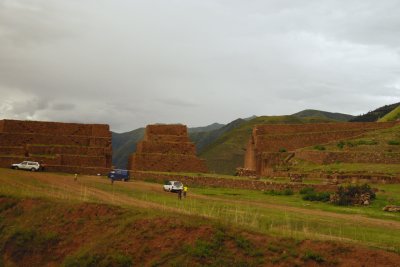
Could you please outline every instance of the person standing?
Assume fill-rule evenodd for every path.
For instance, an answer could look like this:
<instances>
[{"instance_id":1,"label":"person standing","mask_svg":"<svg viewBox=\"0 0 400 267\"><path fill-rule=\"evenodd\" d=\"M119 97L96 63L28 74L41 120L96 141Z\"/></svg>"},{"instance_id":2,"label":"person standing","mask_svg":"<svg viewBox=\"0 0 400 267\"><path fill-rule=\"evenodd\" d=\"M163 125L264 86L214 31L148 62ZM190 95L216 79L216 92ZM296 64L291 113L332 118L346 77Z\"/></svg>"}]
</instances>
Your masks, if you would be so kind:
<instances>
[{"instance_id":1,"label":"person standing","mask_svg":"<svg viewBox=\"0 0 400 267\"><path fill-rule=\"evenodd\" d=\"M182 198L182 190L178 190L177 194L178 192L178 199L181 200Z\"/></svg>"},{"instance_id":2,"label":"person standing","mask_svg":"<svg viewBox=\"0 0 400 267\"><path fill-rule=\"evenodd\" d=\"M187 193L188 189L189 188L185 185L183 188L183 197L186 198Z\"/></svg>"}]
</instances>

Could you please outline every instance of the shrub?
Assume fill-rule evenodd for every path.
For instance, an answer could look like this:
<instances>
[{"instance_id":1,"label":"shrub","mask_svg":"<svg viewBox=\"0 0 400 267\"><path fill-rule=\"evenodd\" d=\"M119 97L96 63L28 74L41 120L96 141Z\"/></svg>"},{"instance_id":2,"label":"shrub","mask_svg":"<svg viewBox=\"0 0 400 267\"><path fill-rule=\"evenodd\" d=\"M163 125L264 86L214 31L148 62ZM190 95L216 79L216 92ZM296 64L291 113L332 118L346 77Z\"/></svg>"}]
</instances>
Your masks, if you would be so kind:
<instances>
[{"instance_id":1,"label":"shrub","mask_svg":"<svg viewBox=\"0 0 400 267\"><path fill-rule=\"evenodd\" d=\"M86 253L81 255L70 256L66 258L62 266L67 267L95 267L124 267L129 267L133 265L132 259L129 256L118 253L110 254L106 255L102 254L94 254Z\"/></svg>"},{"instance_id":2,"label":"shrub","mask_svg":"<svg viewBox=\"0 0 400 267\"><path fill-rule=\"evenodd\" d=\"M286 148L281 148L280 147L279 152L284 153L282 152L287 152Z\"/></svg>"},{"instance_id":3,"label":"shrub","mask_svg":"<svg viewBox=\"0 0 400 267\"><path fill-rule=\"evenodd\" d=\"M324 262L325 260L321 255L315 252L311 251L306 251L303 257L301 258L304 260L312 260L317 262L320 263Z\"/></svg>"},{"instance_id":4,"label":"shrub","mask_svg":"<svg viewBox=\"0 0 400 267\"><path fill-rule=\"evenodd\" d=\"M276 190L269 190L264 192L264 194L271 195L294 195L293 190L289 189L285 189L280 191Z\"/></svg>"},{"instance_id":5,"label":"shrub","mask_svg":"<svg viewBox=\"0 0 400 267\"><path fill-rule=\"evenodd\" d=\"M337 192L333 194L330 201L335 204L338 205L344 206L358 204L359 198L362 195L369 194L370 198L370 200L372 200L376 198L376 194L368 184L364 184L362 185L350 185L345 187L341 186L338 188Z\"/></svg>"},{"instance_id":6,"label":"shrub","mask_svg":"<svg viewBox=\"0 0 400 267\"><path fill-rule=\"evenodd\" d=\"M358 145L374 145L378 144L378 142L374 140L369 140L361 139L363 140L359 140L355 143Z\"/></svg>"},{"instance_id":7,"label":"shrub","mask_svg":"<svg viewBox=\"0 0 400 267\"><path fill-rule=\"evenodd\" d=\"M53 232L44 233L40 233L33 229L16 229L6 241L6 245L12 248L12 258L17 259L24 255L28 255L35 252L40 252L45 250L59 242L59 238L57 234Z\"/></svg>"},{"instance_id":8,"label":"shrub","mask_svg":"<svg viewBox=\"0 0 400 267\"><path fill-rule=\"evenodd\" d=\"M320 145L316 145L315 144L314 149L322 151L326 149L324 146Z\"/></svg>"},{"instance_id":9,"label":"shrub","mask_svg":"<svg viewBox=\"0 0 400 267\"><path fill-rule=\"evenodd\" d=\"M400 141L394 140L389 140L388 143L388 145L400 145Z\"/></svg>"},{"instance_id":10,"label":"shrub","mask_svg":"<svg viewBox=\"0 0 400 267\"><path fill-rule=\"evenodd\" d=\"M303 195L305 194L314 193L315 191L316 190L312 187L307 187L303 188L298 192Z\"/></svg>"},{"instance_id":11,"label":"shrub","mask_svg":"<svg viewBox=\"0 0 400 267\"><path fill-rule=\"evenodd\" d=\"M314 192L310 192L304 195L302 199L305 200L311 201L315 201L328 202L330 199L330 193L328 192L319 192L321 193L316 192L312 191Z\"/></svg>"},{"instance_id":12,"label":"shrub","mask_svg":"<svg viewBox=\"0 0 400 267\"><path fill-rule=\"evenodd\" d=\"M337 147L341 149L343 149L345 145L345 142L341 141L337 143Z\"/></svg>"}]
</instances>

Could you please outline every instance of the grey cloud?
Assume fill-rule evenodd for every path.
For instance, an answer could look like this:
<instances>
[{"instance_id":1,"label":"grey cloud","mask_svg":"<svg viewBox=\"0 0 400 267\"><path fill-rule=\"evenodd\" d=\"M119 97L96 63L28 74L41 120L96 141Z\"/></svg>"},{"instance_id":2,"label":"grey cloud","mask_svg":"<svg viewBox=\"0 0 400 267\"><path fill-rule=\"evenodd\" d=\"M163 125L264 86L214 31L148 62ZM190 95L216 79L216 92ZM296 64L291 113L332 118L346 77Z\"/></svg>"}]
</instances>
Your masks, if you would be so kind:
<instances>
[{"instance_id":1,"label":"grey cloud","mask_svg":"<svg viewBox=\"0 0 400 267\"><path fill-rule=\"evenodd\" d=\"M200 105L193 102L191 102L176 98L165 98L163 99L159 99L158 101L163 104L170 105L168 106L183 107L195 107Z\"/></svg>"},{"instance_id":2,"label":"grey cloud","mask_svg":"<svg viewBox=\"0 0 400 267\"><path fill-rule=\"evenodd\" d=\"M215 122L226 123L236 118L257 115L288 114L308 107L353 114L362 113L382 105L400 101L400 80L398 74L400 67L400 4L397 0L305 1L275 0L263 1L226 0L182 1L127 1L0 0L0 95L0 118L10 118L109 123L114 131L130 130L154 122L181 122L195 127Z\"/></svg>"},{"instance_id":3,"label":"grey cloud","mask_svg":"<svg viewBox=\"0 0 400 267\"><path fill-rule=\"evenodd\" d=\"M75 104L67 103L53 103L51 107L53 110L57 111L61 111L72 110L76 108Z\"/></svg>"}]
</instances>

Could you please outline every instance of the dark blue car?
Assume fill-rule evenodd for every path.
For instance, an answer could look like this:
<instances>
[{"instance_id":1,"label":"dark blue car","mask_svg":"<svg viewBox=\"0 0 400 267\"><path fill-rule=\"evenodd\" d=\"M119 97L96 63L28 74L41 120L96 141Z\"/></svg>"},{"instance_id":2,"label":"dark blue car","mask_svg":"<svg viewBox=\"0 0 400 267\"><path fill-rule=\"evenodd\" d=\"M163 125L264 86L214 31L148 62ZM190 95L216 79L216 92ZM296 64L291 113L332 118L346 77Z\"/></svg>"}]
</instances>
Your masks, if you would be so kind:
<instances>
[{"instance_id":1,"label":"dark blue car","mask_svg":"<svg viewBox=\"0 0 400 267\"><path fill-rule=\"evenodd\" d=\"M129 170L119 169L113 169L113 170L109 172L108 177L109 178L115 181L115 180L119 180L126 181L130 179L130 175Z\"/></svg>"}]
</instances>

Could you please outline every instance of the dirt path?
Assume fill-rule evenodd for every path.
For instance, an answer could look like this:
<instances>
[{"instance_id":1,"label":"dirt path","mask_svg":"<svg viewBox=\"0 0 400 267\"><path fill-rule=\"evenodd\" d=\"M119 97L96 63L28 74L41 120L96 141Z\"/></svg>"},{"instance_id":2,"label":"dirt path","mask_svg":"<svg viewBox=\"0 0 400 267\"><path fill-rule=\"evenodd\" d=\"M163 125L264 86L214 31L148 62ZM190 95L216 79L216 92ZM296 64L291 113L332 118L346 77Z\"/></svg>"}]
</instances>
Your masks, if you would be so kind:
<instances>
[{"instance_id":1,"label":"dirt path","mask_svg":"<svg viewBox=\"0 0 400 267\"><path fill-rule=\"evenodd\" d=\"M190 195L191 198L209 200L227 203L230 204L237 204L242 205L262 207L270 209L278 209L284 211L304 214L325 217L341 219L351 222L356 223L362 223L366 225L375 226L385 227L395 229L400 229L400 222L367 217L362 215L354 214L344 214L325 211L319 210L296 207L286 205L282 204L271 204L258 201L250 200L229 200L222 198L209 196L198 194L191 192ZM135 181L135 184L140 185L141 188L146 188L156 192L161 192L162 190L160 184L153 184L139 181ZM132 185L126 185L129 186L134 186Z\"/></svg>"},{"instance_id":2,"label":"dirt path","mask_svg":"<svg viewBox=\"0 0 400 267\"><path fill-rule=\"evenodd\" d=\"M61 198L68 198L78 200L83 200L89 197L104 203L119 205L135 206L135 207L156 209L176 212L190 214L182 209L176 208L161 204L143 200L121 194L117 194L99 189L89 185L92 182L109 185L109 180L93 176L82 176L78 177L78 181L74 181L73 175L61 175L49 173L30 173L24 172L23 177L30 179L35 179L57 189L68 192L69 196L61 196ZM378 219L355 214L344 214L318 210L290 206L282 204L273 204L251 200L235 200L197 194L190 192L190 198L197 199L202 199L210 201L222 202L230 205L234 204L246 206L255 206L270 209L277 209L291 213L298 213L306 215L310 215L343 220L355 224L360 224L377 227L383 227L393 229L400 230L400 222ZM125 182L116 182L114 186L121 186L129 188L160 193L164 193L160 184L156 184L139 181ZM37 188L33 185L25 184L21 182L17 182L11 179L7 180L1 179L6 183L12 184L22 188L40 191L49 196L57 196L57 192L53 192L42 188Z\"/></svg>"}]
</instances>

